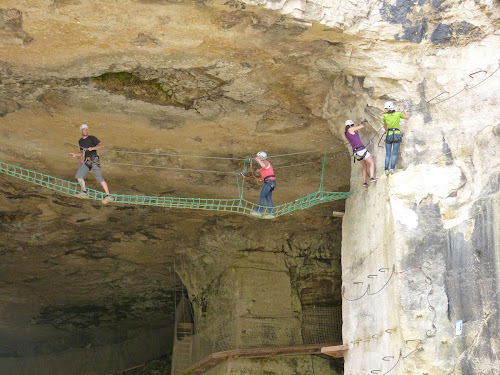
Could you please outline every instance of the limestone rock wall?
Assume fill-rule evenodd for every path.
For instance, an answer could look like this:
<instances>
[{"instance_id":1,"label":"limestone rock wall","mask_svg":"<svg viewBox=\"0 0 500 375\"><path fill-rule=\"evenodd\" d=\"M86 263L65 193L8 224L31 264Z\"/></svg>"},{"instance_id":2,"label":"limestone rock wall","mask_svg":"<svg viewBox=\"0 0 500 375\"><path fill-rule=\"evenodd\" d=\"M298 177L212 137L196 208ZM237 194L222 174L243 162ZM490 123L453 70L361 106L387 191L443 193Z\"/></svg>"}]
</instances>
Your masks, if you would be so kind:
<instances>
[{"instance_id":1,"label":"limestone rock wall","mask_svg":"<svg viewBox=\"0 0 500 375\"><path fill-rule=\"evenodd\" d=\"M391 44L391 50L400 50L400 56L387 58L388 64L369 80L374 91L362 91L367 81L351 80L351 90L333 90L325 107L328 113L337 113L343 96L350 97L354 110L347 116L370 120L372 132L365 128L361 132L366 143L372 139L379 180L365 191L361 186L359 166L352 169L351 188L356 192L347 202L343 226L342 265L345 296L343 304L344 342L350 346L345 365L345 374L365 374L374 371L404 374L493 374L499 367L497 349L500 341L490 333L498 326L498 220L499 162L495 160L500 139L498 135L498 56L493 51L499 47L498 33L490 28L499 20L490 16L499 3L474 4L465 2L456 5L442 1L440 13L454 25L465 22L455 11L464 6L481 16L473 19L483 32L483 38L455 42L446 45L433 39L444 26L437 26L438 32L427 25L430 35L422 34L421 40L404 37L401 30L395 39L414 43L413 52L407 44ZM378 147L380 118L369 119L375 112L377 96L379 109L386 99L394 100L401 111L406 106L412 113L412 119L401 124L405 134L395 175L383 176L385 150ZM463 320L463 334L455 335L456 320ZM383 48L379 44L362 51L367 56ZM432 4L423 3L421 21ZM338 133L342 131L339 118L332 126ZM414 1L413 11L419 6ZM489 152L494 158L484 157Z\"/></svg>"},{"instance_id":2,"label":"limestone rock wall","mask_svg":"<svg viewBox=\"0 0 500 375\"><path fill-rule=\"evenodd\" d=\"M395 373L470 374L493 374L499 366L497 358L498 336L494 333L498 325L498 219L498 193L477 199L469 218L451 229L444 228L442 212L438 204L423 202L405 209L394 197L391 180L408 171L377 181L377 185L349 200L344 221L343 238L344 323L343 332L345 341L350 347L346 362L345 373L360 374L376 370L387 371L399 361ZM455 329L457 320L463 320L463 334L456 335ZM359 217L363 219L373 225L359 225ZM353 222L358 226L358 230L352 231ZM468 236L471 224L474 228ZM360 356L367 359L360 362Z\"/></svg>"}]
</instances>

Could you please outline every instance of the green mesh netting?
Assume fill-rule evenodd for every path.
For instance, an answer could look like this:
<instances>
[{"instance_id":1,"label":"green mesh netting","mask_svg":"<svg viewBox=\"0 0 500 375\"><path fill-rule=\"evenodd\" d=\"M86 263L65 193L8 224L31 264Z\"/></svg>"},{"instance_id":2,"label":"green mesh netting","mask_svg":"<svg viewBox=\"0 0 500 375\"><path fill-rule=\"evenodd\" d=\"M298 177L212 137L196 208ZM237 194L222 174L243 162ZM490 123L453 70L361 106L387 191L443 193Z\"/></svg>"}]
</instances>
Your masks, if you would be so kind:
<instances>
[{"instance_id":1,"label":"green mesh netting","mask_svg":"<svg viewBox=\"0 0 500 375\"><path fill-rule=\"evenodd\" d=\"M173 208L229 212L245 214L250 214L262 206L243 199L244 178L236 173L239 193L239 199L215 199L195 198L163 197L132 195L110 194L115 200L111 203L118 204L150 206ZM50 189L66 195L74 196L82 191L79 183L72 182L10 164L0 162L0 173ZM279 205L274 207L274 216L276 217L290 213L297 210L302 210L320 204L348 198L351 192L332 192L322 191L322 183L320 183L320 190L291 202ZM102 200L107 196L103 192L88 188L89 199L96 200ZM263 207L265 215L267 207Z\"/></svg>"}]
</instances>

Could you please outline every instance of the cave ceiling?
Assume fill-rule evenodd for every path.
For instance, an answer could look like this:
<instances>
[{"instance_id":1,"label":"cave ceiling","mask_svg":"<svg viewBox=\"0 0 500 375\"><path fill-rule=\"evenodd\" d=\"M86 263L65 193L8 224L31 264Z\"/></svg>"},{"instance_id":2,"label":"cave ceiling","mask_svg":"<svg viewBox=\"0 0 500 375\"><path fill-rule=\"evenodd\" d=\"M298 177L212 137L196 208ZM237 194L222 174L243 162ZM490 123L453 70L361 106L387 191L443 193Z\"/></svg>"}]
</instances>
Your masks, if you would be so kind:
<instances>
[{"instance_id":1,"label":"cave ceiling","mask_svg":"<svg viewBox=\"0 0 500 375\"><path fill-rule=\"evenodd\" d=\"M103 173L112 193L185 197L236 198L237 186L233 172L242 170L242 161L155 155L166 154L248 158L261 149L268 152L277 171L279 186L274 195L275 205L288 202L319 189L322 150L333 147L325 172L325 190L349 191L350 160L340 142L329 129L322 110L333 77L341 71L333 56L346 65L349 55L343 43L350 38L332 30L237 1L177 1L3 0L0 6L0 160L72 181L79 163L66 155L76 151L80 124L86 123L108 149L101 152ZM167 325L172 323L173 291L180 288L175 263L196 269L205 252L222 247L230 248L238 238L245 238L247 248L260 248L263 230L270 236L278 232L276 243L264 245L277 249L296 232L327 230L337 220L328 217L332 210L343 210L342 200L271 221L258 220L232 214L109 205L64 196L1 174L0 179L0 356L37 355L63 350L73 346L98 345L121 339L122 328L139 329L145 324ZM245 198L257 202L260 188L251 180L246 181ZM206 239L221 236L229 230L238 235L209 247ZM88 186L101 189L90 174ZM221 261L214 255L205 262ZM273 158L286 153L299 154ZM179 172L168 168L190 169Z\"/></svg>"}]
</instances>

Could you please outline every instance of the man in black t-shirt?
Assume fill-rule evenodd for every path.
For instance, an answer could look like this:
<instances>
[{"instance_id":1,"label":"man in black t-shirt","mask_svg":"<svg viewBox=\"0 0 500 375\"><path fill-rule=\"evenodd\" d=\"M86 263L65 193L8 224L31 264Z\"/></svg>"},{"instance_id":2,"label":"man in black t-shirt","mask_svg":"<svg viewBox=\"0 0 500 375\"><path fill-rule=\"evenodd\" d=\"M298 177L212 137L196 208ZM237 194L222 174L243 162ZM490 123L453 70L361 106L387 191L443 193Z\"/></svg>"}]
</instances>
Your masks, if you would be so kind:
<instances>
[{"instance_id":1,"label":"man in black t-shirt","mask_svg":"<svg viewBox=\"0 0 500 375\"><path fill-rule=\"evenodd\" d=\"M96 150L105 148L104 146L95 136L89 135L89 130L88 125L84 124L80 126L82 137L79 141L80 152L76 153L69 153L69 156L77 158L83 157L83 162L77 172L75 177L82 186L82 193L76 194L77 197L82 198L89 198L84 178L91 169L97 181L101 183L106 194L105 199L101 202L104 204L111 202L114 198L109 195L109 190L107 184L101 174L99 160Z\"/></svg>"}]
</instances>

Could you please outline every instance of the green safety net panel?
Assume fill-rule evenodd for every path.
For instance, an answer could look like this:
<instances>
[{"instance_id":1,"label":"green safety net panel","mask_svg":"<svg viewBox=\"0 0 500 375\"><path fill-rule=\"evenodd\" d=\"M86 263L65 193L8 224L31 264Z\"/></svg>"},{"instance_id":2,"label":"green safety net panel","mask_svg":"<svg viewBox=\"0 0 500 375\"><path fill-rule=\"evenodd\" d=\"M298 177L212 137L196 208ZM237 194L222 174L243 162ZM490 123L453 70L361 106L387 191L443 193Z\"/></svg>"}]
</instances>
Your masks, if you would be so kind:
<instances>
[{"instance_id":1,"label":"green safety net panel","mask_svg":"<svg viewBox=\"0 0 500 375\"><path fill-rule=\"evenodd\" d=\"M110 194L114 199L112 203L132 205L153 206L173 208L216 211L220 211L246 214L250 214L261 206L243 198L244 179L241 174L236 174L239 193L239 198L235 199L215 199L195 198L163 197L132 195ZM66 195L73 196L81 192L81 187L79 183L69 181L17 166L0 162L0 173L20 179L58 192ZM276 217L324 203L348 198L351 192L329 192L321 190L322 182L318 191L288 203L283 204L274 207L274 216ZM107 196L103 192L87 188L89 199L96 200L102 200ZM264 207L265 214L267 207Z\"/></svg>"}]
</instances>

